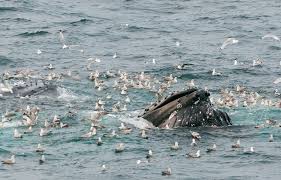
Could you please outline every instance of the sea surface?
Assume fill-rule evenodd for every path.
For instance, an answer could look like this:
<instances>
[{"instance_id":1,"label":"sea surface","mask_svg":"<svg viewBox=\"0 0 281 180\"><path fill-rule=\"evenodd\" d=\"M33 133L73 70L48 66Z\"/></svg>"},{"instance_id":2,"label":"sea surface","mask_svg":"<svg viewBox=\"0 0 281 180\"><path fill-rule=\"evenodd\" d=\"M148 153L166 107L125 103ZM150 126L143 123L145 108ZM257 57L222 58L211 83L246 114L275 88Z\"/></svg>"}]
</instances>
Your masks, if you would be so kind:
<instances>
[{"instance_id":1,"label":"sea surface","mask_svg":"<svg viewBox=\"0 0 281 180\"><path fill-rule=\"evenodd\" d=\"M281 91L280 84L273 84L274 80L281 77L280 55L281 43L272 39L261 39L265 34L272 34L281 37L281 0L175 0L171 1L163 0L94 0L69 1L55 0L0 0L0 73L30 69L37 73L46 74L51 72L44 67L51 63L55 68L52 72L65 73L69 70L81 80L66 78L56 81L57 87L55 91L32 96L27 99L9 97L0 99L0 114L28 106L40 108L38 124L33 127L33 133L24 135L22 139L14 139L13 134L15 126L22 133L28 127L18 126L16 122L21 120L20 116L15 117L9 127L0 128L0 159L5 160L15 153L17 162L13 165L0 165L0 179L148 179L281 179L281 128L272 126L261 128L254 128L257 124L261 124L270 119L281 122L281 109L274 106L264 106L259 103L253 106L243 107L243 102L239 102L239 106L234 108L221 108L229 114L234 126L219 128L202 127L198 128L182 128L171 130L151 129L146 132L150 139L142 139L139 134L142 123L137 117L150 103L155 101L155 95L150 90L129 88L128 93L132 103L127 104L128 110L117 113L110 113L102 117L101 122L106 128L97 131L97 135L87 140L79 137L88 132L91 124L87 118L94 109L96 101L100 98L106 101L105 109L111 111L112 105L120 101L123 106L125 97L112 88L113 80L103 79L108 88L98 92L94 86L94 82L89 80L89 73L98 70L101 74L109 70L116 73L120 70L133 77L142 72L160 81L171 74L179 80L169 88L167 93L185 88L187 82L194 78L196 86L203 88L208 87L214 100L219 97L221 89L235 90L237 83L251 92L257 92L265 98L278 102L281 98L274 94L275 90ZM51 136L39 137L39 130L44 124L45 119L51 121L54 115L59 115L69 128L53 128ZM45 148L46 161L42 166L38 163L41 156L35 152L38 142ZM111 132L113 129L120 135L116 138L103 138L103 146L96 146L97 138ZM190 147L191 139L190 130L199 132L202 138L196 147ZM134 130L131 134L125 135L118 132L121 120ZM239 40L238 44L228 45L224 50L219 49L227 37L233 37ZM63 30L66 45L78 45L68 49L63 49L59 37L59 30ZM125 151L119 154L114 153L116 143L125 143ZM187 158L185 153L194 152L201 150L201 158ZM92 71L88 71L86 67L89 62L88 58L101 59L92 65ZM168 177L161 176L161 171L171 167L172 175ZM177 140L182 149L171 152L170 147ZM177 70L174 66L185 63L194 64L182 70ZM206 154L206 148L216 143L217 151ZM242 149L234 149L230 148L240 137ZM153 157L149 163L145 157L150 148L153 152ZM262 59L263 65L258 67L252 65L253 60ZM215 68L222 76L212 76L211 72ZM267 142L270 134L274 135L274 142ZM246 153L252 145L255 149L255 153ZM108 168L104 173L101 169L103 163ZM74 112L74 116L67 116L68 111ZM106 99L106 95L112 95L111 101ZM234 60L238 60L238 65L233 64ZM118 58L112 58L116 52ZM43 53L37 54L38 48ZM137 164L137 159L143 162Z\"/></svg>"}]
</instances>

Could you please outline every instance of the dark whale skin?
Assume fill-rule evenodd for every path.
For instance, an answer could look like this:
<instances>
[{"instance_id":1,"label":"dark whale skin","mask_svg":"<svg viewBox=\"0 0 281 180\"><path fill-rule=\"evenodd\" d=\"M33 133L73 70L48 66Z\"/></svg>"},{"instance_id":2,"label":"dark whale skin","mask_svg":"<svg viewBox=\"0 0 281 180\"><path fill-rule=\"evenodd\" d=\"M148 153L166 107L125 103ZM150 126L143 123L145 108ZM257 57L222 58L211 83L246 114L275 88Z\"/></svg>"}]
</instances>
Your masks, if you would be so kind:
<instances>
[{"instance_id":1,"label":"dark whale skin","mask_svg":"<svg viewBox=\"0 0 281 180\"><path fill-rule=\"evenodd\" d=\"M36 95L45 92L49 90L55 90L57 86L53 83L48 81L36 80L31 80L27 82L25 81L21 81L24 83L20 84L14 85L12 89L13 92L12 93L8 92L2 93L0 92L3 96L10 96L23 97L27 96Z\"/></svg>"},{"instance_id":2,"label":"dark whale skin","mask_svg":"<svg viewBox=\"0 0 281 180\"><path fill-rule=\"evenodd\" d=\"M171 95L159 103L157 105L156 103L147 108L141 117L151 122L154 126L162 128L168 125L170 128L181 127L188 126L186 127L209 126L225 126L232 125L231 120L226 112L223 112L217 109L215 109L209 99L210 93L204 90L196 89L189 89Z\"/></svg>"}]
</instances>

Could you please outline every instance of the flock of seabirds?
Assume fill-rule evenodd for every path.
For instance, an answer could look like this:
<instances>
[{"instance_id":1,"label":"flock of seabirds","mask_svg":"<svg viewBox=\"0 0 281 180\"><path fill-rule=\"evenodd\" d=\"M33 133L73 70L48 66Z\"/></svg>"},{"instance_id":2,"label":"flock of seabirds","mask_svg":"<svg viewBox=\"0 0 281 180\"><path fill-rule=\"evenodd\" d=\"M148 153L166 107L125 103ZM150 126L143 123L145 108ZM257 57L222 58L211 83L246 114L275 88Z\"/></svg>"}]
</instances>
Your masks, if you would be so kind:
<instances>
[{"instance_id":1,"label":"flock of seabirds","mask_svg":"<svg viewBox=\"0 0 281 180\"><path fill-rule=\"evenodd\" d=\"M111 94L106 94L106 98L99 98L95 105L95 111L88 117L90 124L88 133L81 134L81 138L87 139L98 135L98 130L106 127L100 123L103 116L109 113L115 113L127 111L127 106L131 101L127 91L131 88L144 89L153 92L159 103L164 97L164 95L174 83L177 83L178 79L171 74L160 81L142 72L140 74L130 75L126 72L119 71L115 73L108 71L102 73L97 70L93 72L92 65L101 61L99 58L89 58L88 63L86 68L89 72L89 80L93 81L96 91L103 91L106 87L105 83L109 78L114 80L112 88L120 93L124 97L125 103L118 102L112 106L112 110L105 110L104 105L112 98ZM20 94L18 90L23 89L28 85L27 80L31 79L35 79L34 83L38 86L40 83L45 85L46 82L61 80L67 78L79 81L80 79L79 75L73 75L70 69L67 73L61 74L55 72L55 68L51 63L45 67L49 70L47 75L36 74L31 70L18 70L14 72L4 72L2 76L2 80L0 84L0 100L7 94L16 98L28 98L31 96L36 95L37 91L33 94L24 93ZM38 126L40 108L35 106L33 107L27 106L27 107L3 113L0 128L4 128L6 123L13 121L20 114L22 119L18 125L27 127L24 132L20 132L17 128L13 129L14 133L14 138L18 140L25 137L30 133L34 133L41 137L48 136L52 136L51 132L53 128L66 128L70 126L55 114L52 120L45 119L43 128ZM275 106L281 109L281 101L274 101L266 98L255 92L248 91L245 87L238 85L232 90L225 89L221 90L219 99L210 98L212 103L219 107L228 108L234 108L242 105L245 107L259 105L269 107ZM117 137L119 133L124 134L130 134L133 129L126 124L122 122L117 132L114 130L105 136L112 138ZM59 31L59 38L63 49L77 50L79 46L67 44L63 35L63 31ZM281 124L277 121L268 119L264 123L256 125L255 128L272 127L280 128ZM44 149L44 145L38 144L38 146L33 150L41 155L38 163L42 164L46 161L44 153L48 149ZM232 38L227 38L220 47L221 51L230 45L237 44L239 40ZM196 146L201 138L199 132L190 131L192 140L191 146ZM2 160L2 164L11 165L16 164L16 158L13 153L10 159ZM119 143L114 150L117 153L122 153L127 146L123 143ZM186 153L187 158L200 158L200 149L195 152ZM267 34L261 39L271 39L276 41L280 41L279 37L271 34ZM148 140L147 129L140 129L140 137ZM182 148L177 141L170 147L171 151L176 151ZM243 148L240 144L240 138L235 143L229 146L234 149ZM181 64L174 67L178 70L182 70L192 65L190 64ZM252 66L262 66L263 63L261 59L253 60ZM173 170L169 167L162 171L162 175L171 175ZM186 83L186 88L192 88L196 87L195 80ZM104 136L99 136L96 141L97 146L101 146L104 142L102 140ZM206 150L209 153L217 150L216 144L214 144ZM244 148L244 153L254 153L254 147ZM148 161L154 156L151 148L146 155ZM102 172L106 172L109 166L104 164L100 167ZM221 76L222 74L213 69L212 76ZM274 139L273 134L270 134L268 141L273 143ZM272 82L276 84L281 83L281 78L278 78ZM277 98L280 94L277 89L274 94ZM119 57L116 52L113 56L114 59ZM150 63L155 64L157 60L153 59ZM237 59L235 60L233 65L238 65ZM37 54L43 53L39 48ZM180 42L176 42L176 46L180 46ZM139 159L136 164L143 163ZM167 125L164 129L171 129ZM80 49L79 50L82 54L84 51Z\"/></svg>"}]
</instances>

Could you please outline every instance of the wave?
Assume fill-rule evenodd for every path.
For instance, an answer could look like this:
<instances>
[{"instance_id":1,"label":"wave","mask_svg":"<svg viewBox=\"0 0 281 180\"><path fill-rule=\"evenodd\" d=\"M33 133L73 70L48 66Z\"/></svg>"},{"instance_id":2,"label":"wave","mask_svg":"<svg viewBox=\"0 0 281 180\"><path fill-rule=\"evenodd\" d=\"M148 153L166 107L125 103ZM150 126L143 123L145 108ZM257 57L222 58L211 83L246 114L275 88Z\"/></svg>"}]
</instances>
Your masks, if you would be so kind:
<instances>
[{"instance_id":1,"label":"wave","mask_svg":"<svg viewBox=\"0 0 281 180\"><path fill-rule=\"evenodd\" d=\"M1 56L0 54L0 67L2 65L6 65L11 63L14 62L10 59L4 56Z\"/></svg>"},{"instance_id":2,"label":"wave","mask_svg":"<svg viewBox=\"0 0 281 180\"><path fill-rule=\"evenodd\" d=\"M148 129L155 128L152 123L142 118L136 117L141 113L138 111L133 111L128 114L127 113L123 115L117 115L109 114L108 116L114 117L118 117L119 120L125 123L130 124L137 128L142 129Z\"/></svg>"},{"instance_id":3,"label":"wave","mask_svg":"<svg viewBox=\"0 0 281 180\"><path fill-rule=\"evenodd\" d=\"M13 7L0 7L0 12L9 11L17 11L17 8Z\"/></svg>"},{"instance_id":4,"label":"wave","mask_svg":"<svg viewBox=\"0 0 281 180\"><path fill-rule=\"evenodd\" d=\"M272 50L281 50L281 47L277 46L269 46L269 49Z\"/></svg>"},{"instance_id":5,"label":"wave","mask_svg":"<svg viewBox=\"0 0 281 180\"><path fill-rule=\"evenodd\" d=\"M92 20L83 18L84 19L81 19L78 21L71 22L70 24L74 26L77 26L81 24L86 24L87 23L94 22Z\"/></svg>"},{"instance_id":6,"label":"wave","mask_svg":"<svg viewBox=\"0 0 281 180\"><path fill-rule=\"evenodd\" d=\"M39 36L49 34L49 32L45 31L37 31L33 32L25 32L17 35L20 36L26 37L35 36Z\"/></svg>"},{"instance_id":7,"label":"wave","mask_svg":"<svg viewBox=\"0 0 281 180\"><path fill-rule=\"evenodd\" d=\"M20 121L12 121L8 122L3 122L5 123L0 122L0 128L7 128L16 127L23 126L23 123Z\"/></svg>"}]
</instances>

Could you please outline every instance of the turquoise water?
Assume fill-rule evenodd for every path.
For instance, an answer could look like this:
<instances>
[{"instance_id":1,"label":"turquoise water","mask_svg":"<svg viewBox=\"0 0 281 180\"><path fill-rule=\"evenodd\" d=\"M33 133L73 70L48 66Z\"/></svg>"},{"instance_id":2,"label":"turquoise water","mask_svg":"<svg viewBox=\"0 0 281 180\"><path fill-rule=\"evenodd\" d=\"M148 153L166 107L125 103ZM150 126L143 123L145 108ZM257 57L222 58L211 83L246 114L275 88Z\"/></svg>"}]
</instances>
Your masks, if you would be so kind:
<instances>
[{"instance_id":1,"label":"turquoise water","mask_svg":"<svg viewBox=\"0 0 281 180\"><path fill-rule=\"evenodd\" d=\"M213 98L218 99L220 90L225 88L232 89L238 84L246 87L248 91L255 91L276 103L281 98L274 95L274 89L280 90L280 84L272 84L280 75L280 42L269 39L261 40L264 35L270 33L280 36L280 12L281 3L277 1L217 1L199 0L157 1L153 0L141 1L98 1L67 2L61 1L0 1L0 72L14 72L20 69L32 69L38 74L46 75L50 72L43 67L51 63L57 68L53 72L63 73L70 69L73 74L80 76L80 81L67 78L56 82L58 89L25 99L10 97L0 99L1 114L7 110L14 111L19 108L38 106L40 110L38 124L33 127L33 133L26 135L21 139L13 139L14 122L9 127L1 128L0 160L7 159L12 154L16 154L16 164L11 166L0 165L0 179L91 179L162 179L161 171L170 166L172 171L171 179L280 179L281 141L280 128L270 126L255 130L254 125L263 123L268 119L277 120L280 124L280 108L263 106L259 103L255 106L243 107L241 101L238 108L224 108L229 114L235 126L224 128L200 128L168 130L150 129L147 133L150 139L146 140L139 137L139 127L142 122L138 121L137 116L148 105L155 100L154 93L141 89L129 89L128 94L132 102L127 105L128 111L119 113L111 113L103 117L101 121L107 127L98 131L96 136L86 140L79 137L89 131L91 121L85 120L94 109L97 99L112 94L112 99L107 101L105 109L110 111L113 104L119 101L124 105L124 96L120 96L120 91L111 88L114 79L108 80L104 79L108 88L103 91L97 91L94 87L94 83L88 80L89 73L86 69L88 57L98 58L102 61L92 65L92 69L103 73L107 70L117 73L119 69L127 72L131 78L143 71L160 81L171 73L178 78L178 82L169 88L169 92L185 88L187 83L193 78L197 86L203 88L207 86ZM45 119L51 120L56 113L70 127L64 129L56 128L52 129L52 134L46 137L39 137L39 128L43 126ZM104 144L100 147L95 144L97 138L118 129L122 120L134 129L130 135L119 134L118 138L103 137ZM191 139L189 130L200 132L202 138L197 147L190 147ZM45 149L46 162L42 166L38 163L40 156L35 150L39 142ZM227 46L222 52L219 48L226 37L236 37L240 43ZM72 49L63 49L59 39L59 30L63 30L66 43L80 46ZM195 151L201 149L202 158L190 159L184 157L186 153ZM114 153L115 144L125 142L125 151L119 154ZM190 63L195 64L183 70L175 70L175 64ZM239 137L244 148L234 150L230 147ZM218 150L213 153L206 153L206 149L214 143L217 143ZM177 140L182 148L174 153L169 148ZM263 59L262 67L252 67L252 61L258 58ZM153 158L148 163L145 157L150 148L153 152ZM223 76L211 76L211 72L214 67ZM255 153L244 153L244 149L248 150L252 145L255 149ZM100 170L103 163L109 168L105 173ZM274 134L274 142L268 143L269 134ZM12 122L22 120L19 112ZM66 116L68 111L75 112L75 117ZM21 126L17 129L22 133L27 128ZM232 65L235 58L240 63L236 66ZM145 161L137 166L136 160ZM41 50L43 54L37 55L37 49ZM111 58L116 51L118 58ZM156 64L152 64L152 59L156 59ZM179 42L180 46L175 45ZM84 53L79 52L83 49Z\"/></svg>"}]
</instances>

